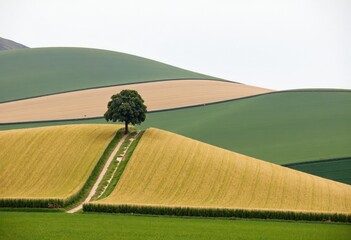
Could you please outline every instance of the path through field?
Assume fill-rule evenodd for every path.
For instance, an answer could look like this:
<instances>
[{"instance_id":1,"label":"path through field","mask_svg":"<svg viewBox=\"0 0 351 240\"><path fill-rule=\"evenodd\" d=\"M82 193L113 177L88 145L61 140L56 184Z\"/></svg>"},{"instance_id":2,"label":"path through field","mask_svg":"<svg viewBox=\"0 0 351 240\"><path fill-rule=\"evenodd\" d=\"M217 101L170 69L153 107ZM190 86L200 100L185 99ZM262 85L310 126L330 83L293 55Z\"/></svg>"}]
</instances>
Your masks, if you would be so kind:
<instances>
[{"instance_id":1,"label":"path through field","mask_svg":"<svg viewBox=\"0 0 351 240\"><path fill-rule=\"evenodd\" d=\"M131 136L131 137L128 144L125 148L123 153L117 157L117 161L118 163L110 177L107 181L108 183L104 188L97 198L99 199L106 191L115 175L116 172L119 167L120 163L125 160L125 156L127 152L133 141L135 141L138 136L140 133L140 131L136 131L136 132L135 136Z\"/></svg>"},{"instance_id":2,"label":"path through field","mask_svg":"<svg viewBox=\"0 0 351 240\"><path fill-rule=\"evenodd\" d=\"M74 213L82 209L84 203L89 202L93 196L94 196L99 185L107 171L109 166L111 163L114 157L128 136L129 134L130 133L126 134L122 137L113 151L109 157L97 179L90 192L89 191L89 195L77 206L67 211L67 213Z\"/></svg>"}]
</instances>

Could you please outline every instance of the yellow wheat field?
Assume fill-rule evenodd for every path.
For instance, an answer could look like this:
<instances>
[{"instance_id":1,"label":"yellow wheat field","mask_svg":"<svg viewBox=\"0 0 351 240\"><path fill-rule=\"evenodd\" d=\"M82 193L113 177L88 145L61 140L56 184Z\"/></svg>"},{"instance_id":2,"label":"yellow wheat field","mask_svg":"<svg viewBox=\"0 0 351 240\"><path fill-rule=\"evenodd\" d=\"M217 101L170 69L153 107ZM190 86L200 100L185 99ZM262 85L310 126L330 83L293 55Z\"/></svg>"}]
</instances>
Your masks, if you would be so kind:
<instances>
[{"instance_id":1,"label":"yellow wheat field","mask_svg":"<svg viewBox=\"0 0 351 240\"><path fill-rule=\"evenodd\" d=\"M48 127L20 130L0 131L0 198L42 198L59 198L64 199L76 193L82 188L105 149L113 138L117 130L122 126L104 125L71 125L52 127Z\"/></svg>"},{"instance_id":2,"label":"yellow wheat field","mask_svg":"<svg viewBox=\"0 0 351 240\"><path fill-rule=\"evenodd\" d=\"M155 129L149 129L144 134L124 172L117 186L110 196L94 203L105 204L114 204L166 206L179 207L248 209L259 209L289 211L351 213L351 186L307 174L225 150L171 133Z\"/></svg>"}]
</instances>

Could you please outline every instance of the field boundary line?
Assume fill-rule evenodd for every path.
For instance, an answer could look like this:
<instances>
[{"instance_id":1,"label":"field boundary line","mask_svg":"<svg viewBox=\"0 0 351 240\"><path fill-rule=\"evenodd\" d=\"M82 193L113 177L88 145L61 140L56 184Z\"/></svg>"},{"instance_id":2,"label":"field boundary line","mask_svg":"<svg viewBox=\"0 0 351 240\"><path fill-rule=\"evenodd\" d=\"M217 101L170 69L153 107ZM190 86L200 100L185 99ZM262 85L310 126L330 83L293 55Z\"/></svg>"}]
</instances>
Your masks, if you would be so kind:
<instances>
[{"instance_id":1,"label":"field boundary line","mask_svg":"<svg viewBox=\"0 0 351 240\"><path fill-rule=\"evenodd\" d=\"M83 204L90 201L93 196L94 196L97 189L108 169L108 167L111 163L114 157L120 148L127 137L130 133L126 134L120 139L120 140L113 151L110 155L103 168L94 184L87 197L77 206L67 211L67 213L74 213L78 211L83 208Z\"/></svg>"},{"instance_id":2,"label":"field boundary line","mask_svg":"<svg viewBox=\"0 0 351 240\"><path fill-rule=\"evenodd\" d=\"M286 167L287 167L303 165L310 164L314 164L330 162L339 161L351 161L351 156L349 157L345 157L335 158L315 160L301 162L291 163L280 165Z\"/></svg>"},{"instance_id":3,"label":"field boundary line","mask_svg":"<svg viewBox=\"0 0 351 240\"><path fill-rule=\"evenodd\" d=\"M293 93L299 92L304 93L316 93L320 92L325 93L331 92L344 93L351 93L351 90L345 89L297 89L295 90L288 90L276 91L258 94L247 96L231 99L224 100L213 102L203 104L199 104L180 107L166 109L150 111L146 112L151 114L155 113L180 110L205 106L226 103L231 102L253 98L268 95L274 94ZM94 116L96 117L82 118L63 119L53 120L28 121L24 122L12 122L0 123L0 127L1 126L23 124L50 123L51 122L62 122L75 121L90 120L103 119L103 116ZM187 79L190 80L200 80L198 79ZM167 80L157 80L160 81L169 81ZM228 80L221 80L226 82ZM234 82L232 82L238 84L240 83ZM213 80L216 81L220 81L220 80ZM0 102L0 104L3 103L5 102ZM181 78L177 80L182 80ZM202 80L207 80L206 78ZM124 85L129 85L128 83ZM168 80L171 81L173 80Z\"/></svg>"},{"instance_id":4,"label":"field boundary line","mask_svg":"<svg viewBox=\"0 0 351 240\"><path fill-rule=\"evenodd\" d=\"M227 218L243 218L266 219L282 220L305 221L336 222L340 222L351 223L351 214L346 212L345 213L335 212L321 212L290 210L259 209L231 208L218 208L196 207L177 206L153 205L114 204L89 203L84 205L84 212L89 212L131 214L156 215L160 216L162 215L173 216L196 217Z\"/></svg>"}]
</instances>

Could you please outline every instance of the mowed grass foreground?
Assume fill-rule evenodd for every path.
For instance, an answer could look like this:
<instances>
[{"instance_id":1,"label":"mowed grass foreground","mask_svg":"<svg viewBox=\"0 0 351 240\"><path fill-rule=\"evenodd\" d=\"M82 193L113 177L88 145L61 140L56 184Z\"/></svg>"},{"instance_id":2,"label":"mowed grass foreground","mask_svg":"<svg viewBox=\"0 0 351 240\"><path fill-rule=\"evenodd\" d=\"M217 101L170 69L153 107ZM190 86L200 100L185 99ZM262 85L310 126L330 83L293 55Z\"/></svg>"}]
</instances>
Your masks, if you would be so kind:
<instances>
[{"instance_id":1,"label":"mowed grass foreground","mask_svg":"<svg viewBox=\"0 0 351 240\"><path fill-rule=\"evenodd\" d=\"M77 193L84 185L104 151L116 134L116 131L122 126L118 125L69 125L65 126L47 127L40 128L19 130L1 131L0 134L0 202L5 199L65 199Z\"/></svg>"},{"instance_id":2,"label":"mowed grass foreground","mask_svg":"<svg viewBox=\"0 0 351 240\"><path fill-rule=\"evenodd\" d=\"M106 198L86 205L84 210L94 210L95 205L97 211L119 211L118 206L130 206L153 207L157 210L148 209L140 212L160 214L156 208L233 209L260 210L290 212L333 213L351 214L351 186L321 178L242 155L219 148L168 132L156 129L148 129L143 135L114 191ZM112 205L117 206L115 209L106 207ZM176 214L177 210L173 211L168 214ZM130 210L139 212L136 208Z\"/></svg>"},{"instance_id":3,"label":"mowed grass foreground","mask_svg":"<svg viewBox=\"0 0 351 240\"><path fill-rule=\"evenodd\" d=\"M140 239L144 240L153 239L210 239L214 240L233 239L280 239L290 239L327 240L329 239L348 240L351 234L351 225L314 223L257 221L208 219L184 218L131 216L125 215L89 214L75 214L71 215L60 213L30 213L8 212L0 212L0 235L2 240L9 240L54 239L61 240L78 239L99 239L103 240L116 239L131 239L135 240Z\"/></svg>"}]
</instances>

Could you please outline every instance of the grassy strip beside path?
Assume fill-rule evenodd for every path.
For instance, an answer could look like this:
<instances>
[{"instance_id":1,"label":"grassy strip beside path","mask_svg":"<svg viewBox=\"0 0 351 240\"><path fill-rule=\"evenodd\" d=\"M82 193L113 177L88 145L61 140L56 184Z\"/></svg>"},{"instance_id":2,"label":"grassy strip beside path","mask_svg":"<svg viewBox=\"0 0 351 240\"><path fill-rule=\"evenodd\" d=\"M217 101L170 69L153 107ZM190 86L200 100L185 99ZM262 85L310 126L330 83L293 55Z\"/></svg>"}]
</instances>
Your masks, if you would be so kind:
<instances>
[{"instance_id":1,"label":"grassy strip beside path","mask_svg":"<svg viewBox=\"0 0 351 240\"><path fill-rule=\"evenodd\" d=\"M115 172L113 177L110 183L105 191L100 197L99 199L101 199L107 197L115 188L129 160L132 155L142 136L144 132L145 131L141 132L140 132L137 137L131 144L127 150L123 160L119 165L116 172Z\"/></svg>"},{"instance_id":2,"label":"grassy strip beside path","mask_svg":"<svg viewBox=\"0 0 351 240\"><path fill-rule=\"evenodd\" d=\"M106 172L108 167L113 159L114 156L119 149L123 142L127 136L128 135L124 135L121 131L116 132L116 137L117 139L117 135L123 135L120 139L119 140L116 145L110 144L108 147L105 151L103 156L105 156L105 153L110 153L104 157L103 163L101 163L101 165L96 165L99 166L99 171L94 174L92 179L90 176L89 181L91 178L91 184L89 188L87 188L87 193L84 198L81 199L78 203L76 207L72 208L66 208L66 209L71 209L66 212L71 213L78 211L83 208L82 207L84 202L86 202L90 201L92 197L95 193L99 183L103 180L102 179ZM114 148L110 149L110 146L114 146ZM95 173L95 168L93 173ZM99 162L98 164L100 164L100 161Z\"/></svg>"},{"instance_id":3,"label":"grassy strip beside path","mask_svg":"<svg viewBox=\"0 0 351 240\"><path fill-rule=\"evenodd\" d=\"M109 180L111 180L112 174L113 176L117 167L118 169L119 164L120 164L118 160L117 161L118 156L119 156L124 153L124 152L130 144L130 139L134 137L138 133L136 132L131 132L127 137L115 155L110 165L109 166L107 171L97 189L95 194L92 198L91 200L97 200L105 190L105 189L109 184Z\"/></svg>"}]
</instances>

